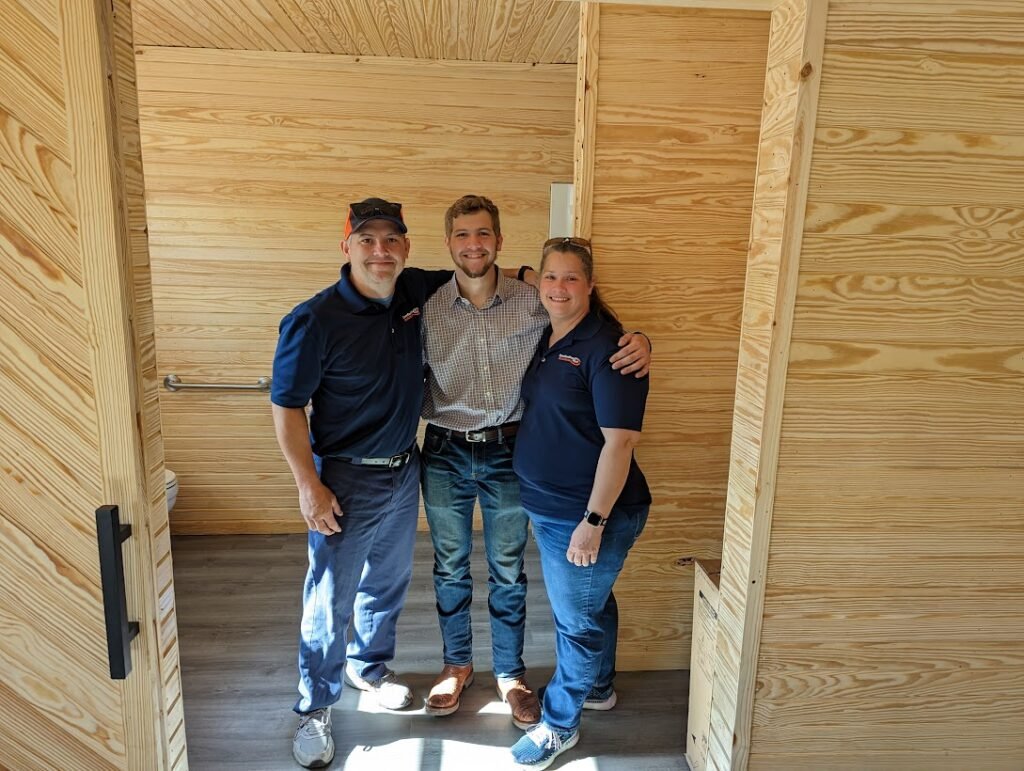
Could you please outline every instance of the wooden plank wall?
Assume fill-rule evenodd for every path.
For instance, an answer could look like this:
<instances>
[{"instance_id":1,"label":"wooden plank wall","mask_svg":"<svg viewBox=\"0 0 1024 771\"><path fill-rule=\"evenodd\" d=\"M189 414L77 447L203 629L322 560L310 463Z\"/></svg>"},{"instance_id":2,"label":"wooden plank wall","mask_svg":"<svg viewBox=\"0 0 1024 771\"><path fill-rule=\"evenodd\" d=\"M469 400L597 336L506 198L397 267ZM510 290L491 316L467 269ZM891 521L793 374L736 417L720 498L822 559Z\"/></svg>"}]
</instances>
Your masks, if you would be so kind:
<instances>
[{"instance_id":1,"label":"wooden plank wall","mask_svg":"<svg viewBox=\"0 0 1024 771\"><path fill-rule=\"evenodd\" d=\"M141 401L138 421L142 429L145 466L150 503L149 519L146 534L153 544L151 562L146 567L154 572L153 585L156 592L156 632L159 655L159 680L161 687L158 700L162 714L163 740L167 750L167 766L171 769L187 768L187 757L179 662L170 532L165 489L163 440L159 402L159 382L156 357L152 283L144 194L145 184L142 163L135 70L133 17L131 0L119 0L114 5L113 26L115 70L122 158L135 305L133 320Z\"/></svg>"},{"instance_id":2,"label":"wooden plank wall","mask_svg":"<svg viewBox=\"0 0 1024 771\"><path fill-rule=\"evenodd\" d=\"M786 386L753 717L750 769L976 769L1016 771L1024 767L1024 453L1024 152L1024 10L1016 1L955 2L831 0Z\"/></svg>"},{"instance_id":3,"label":"wooden plank wall","mask_svg":"<svg viewBox=\"0 0 1024 771\"><path fill-rule=\"evenodd\" d=\"M346 203L380 194L405 204L412 242L411 265L442 268L452 264L443 244L443 211L460 195L471 192L490 195L502 209L505 265L534 262L547 231L550 182L571 180L575 65L448 62L287 53L226 51L142 47L136 53L160 377L172 372L192 381L250 381L269 373L280 318L295 304L336 280L342 259L338 245ZM282 532L302 530L293 481L277 447L265 394L162 393L161 402L167 463L179 476L180 494L170 520L176 533Z\"/></svg>"},{"instance_id":4,"label":"wooden plank wall","mask_svg":"<svg viewBox=\"0 0 1024 771\"><path fill-rule=\"evenodd\" d=\"M119 131L130 129L130 117L120 122L121 107L130 101L124 73L116 72L115 55L131 47L127 4L98 2L4 2L0 3L0 72L5 86L0 91L0 338L3 346L0 389L4 396L0 435L0 667L0 765L21 768L169 768L166 691L179 688L176 670L162 671L175 646L159 633L160 622L173 623L173 606L161 613L156 600L152 520L166 519L162 482L144 471L146 462L159 463L159 418L153 398L143 400L143 381L153 396L153 318L145 313L148 295L143 253L128 248L123 162L132 152L121 146ZM126 681L110 681L93 510L106 502L116 502L135 532L124 548L129 613L140 622L141 634L133 644L133 673Z\"/></svg>"},{"instance_id":5,"label":"wooden plank wall","mask_svg":"<svg viewBox=\"0 0 1024 771\"><path fill-rule=\"evenodd\" d=\"M687 668L692 620L693 567L679 559L719 558L723 528L740 323L769 29L769 13L696 10L603 4L599 8L591 234L601 288L629 328L642 328L653 337L656 366L638 458L651 484L654 502L647 532L633 552L617 588L623 620L618 658L623 669Z\"/></svg>"}]
</instances>

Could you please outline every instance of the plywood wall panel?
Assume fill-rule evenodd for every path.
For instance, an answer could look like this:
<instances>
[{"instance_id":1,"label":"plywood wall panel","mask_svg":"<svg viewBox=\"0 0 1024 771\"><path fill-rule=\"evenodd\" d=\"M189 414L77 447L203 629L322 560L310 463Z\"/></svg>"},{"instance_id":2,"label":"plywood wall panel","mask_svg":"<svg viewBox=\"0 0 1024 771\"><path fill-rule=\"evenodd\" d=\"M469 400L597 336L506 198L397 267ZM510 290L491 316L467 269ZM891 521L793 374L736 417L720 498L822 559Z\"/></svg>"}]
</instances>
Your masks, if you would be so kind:
<instances>
[{"instance_id":1,"label":"plywood wall panel","mask_svg":"<svg viewBox=\"0 0 1024 771\"><path fill-rule=\"evenodd\" d=\"M965 205L1000 205L1014 194L1016 181L1024 171L1024 136L960 132L926 132L903 129L874 129L854 130L832 126L819 129L816 137L818 158L811 184L820 188L819 201L842 200L842 190L855 190L875 200L896 204ZM892 163L892 172L880 168L882 160ZM832 184L817 184L826 177Z\"/></svg>"},{"instance_id":2,"label":"plywood wall panel","mask_svg":"<svg viewBox=\"0 0 1024 771\"><path fill-rule=\"evenodd\" d=\"M831 0L799 279L797 284L768 563L749 768L924 769L935 763L954 769L1023 767L1024 747L1012 719L1024 709L1020 640L1024 638L1024 514L1021 501L1024 467L1019 450L1023 410L1024 248L1019 246L1024 198L1014 180L1020 161L1024 107L1019 99L1024 11L1005 3L883 3Z\"/></svg>"},{"instance_id":3,"label":"plywood wall panel","mask_svg":"<svg viewBox=\"0 0 1024 771\"><path fill-rule=\"evenodd\" d=\"M609 125L621 123L632 125L662 125L675 127L680 124L692 121L694 125L717 124L731 125L736 124L749 125L758 123L761 115L761 107L759 103L751 104L732 103L706 104L702 102L686 103L666 103L656 107L635 102L620 105L610 104L602 107L602 123Z\"/></svg>"},{"instance_id":4,"label":"plywood wall panel","mask_svg":"<svg viewBox=\"0 0 1024 771\"><path fill-rule=\"evenodd\" d=\"M973 278L964 276L894 275L863 273L835 275L818 273L808 275L800 281L801 302L796 312L800 322L800 336L809 335L812 340L835 340L891 342L954 343L982 339L994 345L1019 343L1020 337L1014 326L1016 311L1013 301L1024 289L1024 278Z\"/></svg>"},{"instance_id":5,"label":"plywood wall panel","mask_svg":"<svg viewBox=\"0 0 1024 771\"><path fill-rule=\"evenodd\" d=\"M4 10L5 23L0 35L0 78L4 85L4 111L30 126L47 150L63 159L68 160L67 136L63 131L65 116L64 85L62 76L58 27L43 24L22 3L7 3Z\"/></svg>"},{"instance_id":6,"label":"plywood wall panel","mask_svg":"<svg viewBox=\"0 0 1024 771\"><path fill-rule=\"evenodd\" d=\"M912 768L919 764L921 768L934 767L948 761L949 756L946 751L926 749L920 751L914 750L894 749L888 759L866 757L861 749L823 753L795 753L776 756L776 762L789 771L819 771L830 766L856 768L860 771L886 771L895 766L903 768ZM986 742L980 747L969 751L975 758L986 756L988 749L999 750L1003 749L1002 745L1011 734L1003 734ZM997 758L991 762L986 761L986 771L1016 771L1019 767L1014 761L1004 762Z\"/></svg>"},{"instance_id":7,"label":"plywood wall panel","mask_svg":"<svg viewBox=\"0 0 1024 771\"><path fill-rule=\"evenodd\" d=\"M640 60L657 61L690 73L692 79L701 71L693 65L718 64L724 62L747 62L765 53L768 30L765 26L763 37L751 37L748 20L736 22L745 12L750 19L750 12L718 11L659 6L653 4L642 8L629 8L624 5L613 8L601 5L602 16L607 13L613 14L614 34L602 34L600 42L601 58L622 63ZM685 41L686 59L666 58L659 46L651 45L672 39ZM642 19L646 19L646 24L627 22ZM699 28L703 34L695 36L694 31ZM760 15L767 20L767 14Z\"/></svg>"},{"instance_id":8,"label":"plywood wall panel","mask_svg":"<svg viewBox=\"0 0 1024 771\"><path fill-rule=\"evenodd\" d=\"M983 0L979 2L901 4L876 2L872 4L853 0L831 3L829 42L830 49L837 52L848 47L877 49L882 56L889 50L980 55L984 57L1019 56L1024 49L1020 42L1024 27L1013 2L994 3Z\"/></svg>"},{"instance_id":9,"label":"plywood wall panel","mask_svg":"<svg viewBox=\"0 0 1024 771\"><path fill-rule=\"evenodd\" d=\"M637 544L616 589L622 615L619 668L686 668L692 610L692 568L685 558L719 556L729 458L747 243L749 238L769 24L769 14L600 4L597 53L595 129L591 138L593 161L590 234L594 243L597 277L603 293L630 328L643 328L654 340L656 362L639 460L651 485L654 504L644 538ZM663 567L648 579L648 560Z\"/></svg>"},{"instance_id":10,"label":"plywood wall panel","mask_svg":"<svg viewBox=\"0 0 1024 771\"><path fill-rule=\"evenodd\" d=\"M547 233L549 184L571 179L574 66L415 61L307 54L142 48L137 58L160 376L173 372L191 381L250 382L269 373L280 318L296 303L335 281L342 261L338 247L346 203L379 194L404 203L412 241L411 265L446 268L451 263L443 244L443 212L455 198L470 191L491 195L502 210L505 265L532 262ZM202 394L161 392L167 464L179 474L180 490L171 525L176 532L276 532L301 530L293 484L275 441L267 396L255 393ZM368 112L350 99L369 78L390 95Z\"/></svg>"},{"instance_id":11,"label":"plywood wall panel","mask_svg":"<svg viewBox=\"0 0 1024 771\"><path fill-rule=\"evenodd\" d=\"M913 128L919 131L962 132L1003 135L1020 133L1015 111L1018 95L1010 85L1004 88L997 82L979 81L974 88L963 82L945 82L944 68L922 52L911 58L918 66L895 71L890 78L888 66L875 69L848 66L852 53L874 51L880 60L892 58L892 54L867 46L859 49L828 50L823 66L822 93L828 99L823 111L824 125L861 128L900 129ZM999 69L1013 66L1013 55L996 59ZM903 88L902 97L894 103L887 95L891 88ZM950 103L956 103L960 109L949 110ZM985 54L973 54L974 58L985 58Z\"/></svg>"}]
</instances>

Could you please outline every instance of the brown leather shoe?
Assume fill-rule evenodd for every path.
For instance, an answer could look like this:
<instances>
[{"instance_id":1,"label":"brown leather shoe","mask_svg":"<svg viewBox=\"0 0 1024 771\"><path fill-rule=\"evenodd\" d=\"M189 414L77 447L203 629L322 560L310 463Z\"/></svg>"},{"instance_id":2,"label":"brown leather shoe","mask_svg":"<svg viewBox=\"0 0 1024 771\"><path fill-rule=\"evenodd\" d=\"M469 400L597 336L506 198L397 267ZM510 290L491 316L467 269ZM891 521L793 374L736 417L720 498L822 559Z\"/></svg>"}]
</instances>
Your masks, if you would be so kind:
<instances>
[{"instance_id":1,"label":"brown leather shoe","mask_svg":"<svg viewBox=\"0 0 1024 771\"><path fill-rule=\"evenodd\" d=\"M513 723L520 729L527 729L540 722L542 714L541 706L536 694L527 683L524 676L508 680L498 680L497 685L497 691L502 700L510 705Z\"/></svg>"},{"instance_id":2,"label":"brown leather shoe","mask_svg":"<svg viewBox=\"0 0 1024 771\"><path fill-rule=\"evenodd\" d=\"M433 685L426 700L425 713L435 716L441 716L448 715L456 711L460 705L460 697L463 689L472 684L474 675L472 664L460 666L446 664Z\"/></svg>"}]
</instances>

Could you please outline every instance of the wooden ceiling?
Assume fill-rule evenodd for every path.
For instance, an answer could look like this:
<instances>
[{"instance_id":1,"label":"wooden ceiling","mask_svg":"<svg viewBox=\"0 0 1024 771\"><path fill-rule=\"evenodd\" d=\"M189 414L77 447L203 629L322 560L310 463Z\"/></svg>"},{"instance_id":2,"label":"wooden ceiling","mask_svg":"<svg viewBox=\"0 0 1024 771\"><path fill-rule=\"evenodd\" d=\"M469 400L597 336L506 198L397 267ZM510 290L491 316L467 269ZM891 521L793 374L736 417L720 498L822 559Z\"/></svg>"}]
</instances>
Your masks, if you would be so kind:
<instances>
[{"instance_id":1,"label":"wooden ceiling","mask_svg":"<svg viewBox=\"0 0 1024 771\"><path fill-rule=\"evenodd\" d=\"M560 0L136 0L132 3L136 45L329 53L354 55L477 61L567 63L576 62L579 3Z\"/></svg>"}]
</instances>

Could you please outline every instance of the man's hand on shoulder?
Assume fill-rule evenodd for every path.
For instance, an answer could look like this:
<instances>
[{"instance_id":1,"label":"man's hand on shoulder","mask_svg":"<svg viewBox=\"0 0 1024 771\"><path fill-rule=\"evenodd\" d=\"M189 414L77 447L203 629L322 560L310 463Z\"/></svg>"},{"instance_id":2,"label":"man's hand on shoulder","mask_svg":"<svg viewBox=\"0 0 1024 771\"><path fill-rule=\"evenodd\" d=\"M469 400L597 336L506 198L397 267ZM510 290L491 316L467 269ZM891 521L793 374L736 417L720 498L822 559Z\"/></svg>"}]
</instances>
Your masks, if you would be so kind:
<instances>
[{"instance_id":1,"label":"man's hand on shoulder","mask_svg":"<svg viewBox=\"0 0 1024 771\"><path fill-rule=\"evenodd\" d=\"M299 494L300 510L308 528L324 535L330 535L341 532L341 525L337 519L344 515L335 496L324 484L317 480L300 487Z\"/></svg>"},{"instance_id":2,"label":"man's hand on shoulder","mask_svg":"<svg viewBox=\"0 0 1024 771\"><path fill-rule=\"evenodd\" d=\"M508 278L516 279L535 288L539 288L539 275L533 267L528 265L523 265L518 268L501 268L502 275Z\"/></svg>"},{"instance_id":3,"label":"man's hand on shoulder","mask_svg":"<svg viewBox=\"0 0 1024 771\"><path fill-rule=\"evenodd\" d=\"M649 338L641 332L627 332L618 340L619 350L610 357L610 362L613 370L619 370L622 375L633 374L639 379L649 374L651 362L651 344Z\"/></svg>"}]
</instances>

